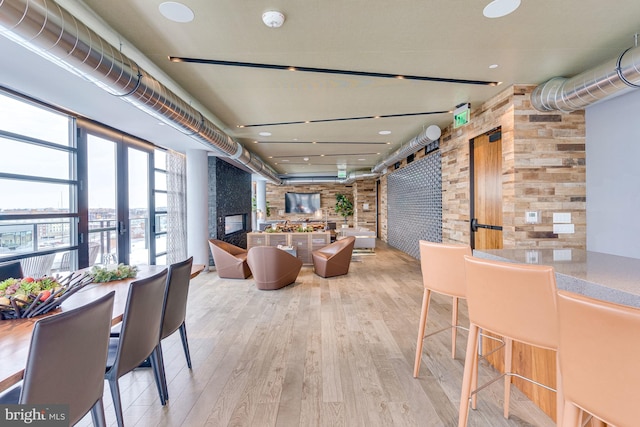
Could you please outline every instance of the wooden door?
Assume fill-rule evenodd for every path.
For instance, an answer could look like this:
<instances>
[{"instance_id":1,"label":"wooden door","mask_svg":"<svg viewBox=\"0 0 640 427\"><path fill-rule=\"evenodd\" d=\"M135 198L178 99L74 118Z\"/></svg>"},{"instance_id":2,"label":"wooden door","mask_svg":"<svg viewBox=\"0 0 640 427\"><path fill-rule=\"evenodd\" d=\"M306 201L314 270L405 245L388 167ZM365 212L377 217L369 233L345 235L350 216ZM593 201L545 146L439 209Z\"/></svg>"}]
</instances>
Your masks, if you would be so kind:
<instances>
[{"instance_id":1,"label":"wooden door","mask_svg":"<svg viewBox=\"0 0 640 427\"><path fill-rule=\"evenodd\" d=\"M472 196L471 215L471 244L473 249L499 249L503 248L502 239L502 152L501 134L498 129L493 132L481 135L471 140L471 168L472 172L471 191Z\"/></svg>"},{"instance_id":2,"label":"wooden door","mask_svg":"<svg viewBox=\"0 0 640 427\"><path fill-rule=\"evenodd\" d=\"M471 211L472 224L471 243L473 249L499 249L503 248L502 215L502 146L500 129L497 129L472 139L470 144L471 162L471 196L472 200ZM555 386L555 352L530 346L519 342L513 342L513 371L546 385ZM548 415L555 419L556 402L554 393L517 378L513 378L513 383ZM487 359L499 372L504 372L504 352L499 343L492 339L482 338L482 354L490 354ZM489 333L485 335L496 336Z\"/></svg>"}]
</instances>

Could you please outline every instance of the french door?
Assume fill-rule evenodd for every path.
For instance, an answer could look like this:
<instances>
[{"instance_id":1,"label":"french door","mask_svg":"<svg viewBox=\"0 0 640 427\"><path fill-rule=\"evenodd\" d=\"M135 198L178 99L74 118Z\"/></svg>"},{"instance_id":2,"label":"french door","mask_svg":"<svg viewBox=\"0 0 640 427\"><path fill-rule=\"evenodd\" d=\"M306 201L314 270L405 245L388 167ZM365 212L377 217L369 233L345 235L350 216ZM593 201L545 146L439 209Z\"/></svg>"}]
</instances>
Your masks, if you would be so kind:
<instances>
[{"instance_id":1,"label":"french door","mask_svg":"<svg viewBox=\"0 0 640 427\"><path fill-rule=\"evenodd\" d=\"M80 132L80 137L86 138L87 150L88 229L89 257L93 256L91 251L94 247L96 252L94 263L111 264L121 263L134 265L155 263L154 250L155 239L153 235L153 201L151 195L153 184L153 147L90 126L86 132Z\"/></svg>"}]
</instances>

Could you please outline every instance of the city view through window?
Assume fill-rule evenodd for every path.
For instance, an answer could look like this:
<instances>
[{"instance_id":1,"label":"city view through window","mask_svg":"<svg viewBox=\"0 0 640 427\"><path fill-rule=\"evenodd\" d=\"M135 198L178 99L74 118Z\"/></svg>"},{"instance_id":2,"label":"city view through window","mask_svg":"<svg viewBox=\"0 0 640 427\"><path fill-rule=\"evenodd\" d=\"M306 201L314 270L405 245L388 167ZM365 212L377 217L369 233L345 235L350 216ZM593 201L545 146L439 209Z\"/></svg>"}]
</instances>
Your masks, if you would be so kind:
<instances>
[{"instance_id":1,"label":"city view through window","mask_svg":"<svg viewBox=\"0 0 640 427\"><path fill-rule=\"evenodd\" d=\"M124 158L118 155L122 142L101 138L86 132L84 138L75 138L75 121L69 116L0 93L0 195L0 262L17 259L33 252L51 260L50 272L74 269L78 264L78 246L83 238L88 242L88 264L114 264L126 259L121 252L126 252L129 264L147 264L151 262L150 241L152 234L149 175L153 150L128 147ZM166 224L166 174L161 170L154 173L156 184L161 190L154 198L156 205L156 221ZM166 234L161 231L154 239L157 254L166 252ZM79 212L85 212L87 220L87 233L84 237L78 231L82 218ZM79 195L84 184L86 191L86 207L79 206ZM86 162L86 177L78 177L78 162ZM117 171L126 168L128 181L118 182ZM78 159L79 144L86 144L86 159ZM164 152L158 151L158 160L164 170ZM122 214L122 206L126 207L126 215Z\"/></svg>"}]
</instances>

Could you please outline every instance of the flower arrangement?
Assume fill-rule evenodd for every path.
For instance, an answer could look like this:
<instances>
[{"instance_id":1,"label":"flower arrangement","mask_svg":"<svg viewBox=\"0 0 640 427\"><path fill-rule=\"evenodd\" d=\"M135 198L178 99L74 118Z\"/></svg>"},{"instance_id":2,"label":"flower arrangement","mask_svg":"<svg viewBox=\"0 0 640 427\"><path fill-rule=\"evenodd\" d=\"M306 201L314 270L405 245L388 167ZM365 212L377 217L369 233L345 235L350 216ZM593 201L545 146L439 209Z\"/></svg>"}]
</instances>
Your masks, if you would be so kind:
<instances>
[{"instance_id":1,"label":"flower arrangement","mask_svg":"<svg viewBox=\"0 0 640 427\"><path fill-rule=\"evenodd\" d=\"M6 319L29 318L46 313L58 307L68 297L92 281L91 277L78 273L73 273L63 278L45 276L37 279L31 277L21 278L10 278L0 282L0 319Z\"/></svg>"},{"instance_id":2,"label":"flower arrangement","mask_svg":"<svg viewBox=\"0 0 640 427\"><path fill-rule=\"evenodd\" d=\"M99 283L121 280L128 278L135 278L137 275L137 267L123 264L119 264L116 268L94 266L91 271L87 274L92 277L93 281Z\"/></svg>"}]
</instances>

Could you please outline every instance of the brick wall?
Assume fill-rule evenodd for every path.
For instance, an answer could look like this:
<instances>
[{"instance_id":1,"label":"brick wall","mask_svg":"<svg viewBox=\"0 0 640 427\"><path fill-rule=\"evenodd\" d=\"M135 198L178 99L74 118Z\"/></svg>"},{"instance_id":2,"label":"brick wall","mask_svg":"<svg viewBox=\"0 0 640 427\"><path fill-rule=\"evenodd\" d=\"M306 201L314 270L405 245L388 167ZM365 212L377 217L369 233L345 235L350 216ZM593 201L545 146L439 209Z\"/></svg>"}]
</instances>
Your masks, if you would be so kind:
<instances>
[{"instance_id":1,"label":"brick wall","mask_svg":"<svg viewBox=\"0 0 640 427\"><path fill-rule=\"evenodd\" d=\"M450 126L443 130L440 147L442 158L443 188L443 241L468 243L470 239L469 222L470 203L469 196L469 140L499 126L502 131L503 163L503 239L505 248L520 247L557 247L586 248L586 175L585 152L585 124L584 111L565 114L556 112L542 113L532 109L529 96L535 85L518 85L507 89L478 108L472 108L471 123L454 131ZM554 234L552 220L553 212L570 212L575 226L575 234ZM525 224L525 212L531 210L541 211L541 224Z\"/></svg>"},{"instance_id":2,"label":"brick wall","mask_svg":"<svg viewBox=\"0 0 640 427\"><path fill-rule=\"evenodd\" d=\"M354 220L358 227L363 227L372 230L376 230L376 181L371 179L363 180L354 181L353 188L354 214ZM364 208L366 204L367 209Z\"/></svg>"},{"instance_id":3,"label":"brick wall","mask_svg":"<svg viewBox=\"0 0 640 427\"><path fill-rule=\"evenodd\" d=\"M354 204L354 215L346 220L349 226L363 227L372 230L376 230L376 182L373 178L368 180L358 180L349 185L339 184L321 184L289 185L276 186L267 182L266 189L266 199L269 203L271 215L266 220L307 220L318 221L313 215L289 214L285 213L285 193L290 192L321 193L321 208L328 213L328 221L337 223L338 228L345 220L335 212L336 194L340 193L346 195ZM364 204L368 204L368 210L364 210Z\"/></svg>"}]
</instances>

